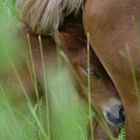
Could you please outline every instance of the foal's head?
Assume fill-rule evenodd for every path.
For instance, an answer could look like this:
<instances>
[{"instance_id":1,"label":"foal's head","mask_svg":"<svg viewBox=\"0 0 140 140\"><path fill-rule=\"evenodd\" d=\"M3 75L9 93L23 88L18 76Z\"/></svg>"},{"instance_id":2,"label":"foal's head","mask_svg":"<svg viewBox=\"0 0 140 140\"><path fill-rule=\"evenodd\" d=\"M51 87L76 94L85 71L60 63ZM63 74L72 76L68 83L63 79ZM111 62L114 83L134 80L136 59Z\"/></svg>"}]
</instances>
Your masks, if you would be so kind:
<instances>
[{"instance_id":1,"label":"foal's head","mask_svg":"<svg viewBox=\"0 0 140 140\"><path fill-rule=\"evenodd\" d=\"M82 40L77 39L77 38L65 33L63 33L61 34L62 40L62 49L68 57L75 69L82 82L87 89L88 86L87 82L88 83L87 79L89 74L90 80L91 94L92 102L93 106L99 108L103 114L103 115L107 122L113 126L120 126L120 124L122 124L124 120L124 112L123 107L119 98L116 90L110 78L104 69L96 56L92 50L90 50L90 69L88 72L87 63L87 59L86 42ZM77 90L78 88L80 95L82 91L78 83L77 88ZM87 94L81 95L87 98Z\"/></svg>"}]
</instances>

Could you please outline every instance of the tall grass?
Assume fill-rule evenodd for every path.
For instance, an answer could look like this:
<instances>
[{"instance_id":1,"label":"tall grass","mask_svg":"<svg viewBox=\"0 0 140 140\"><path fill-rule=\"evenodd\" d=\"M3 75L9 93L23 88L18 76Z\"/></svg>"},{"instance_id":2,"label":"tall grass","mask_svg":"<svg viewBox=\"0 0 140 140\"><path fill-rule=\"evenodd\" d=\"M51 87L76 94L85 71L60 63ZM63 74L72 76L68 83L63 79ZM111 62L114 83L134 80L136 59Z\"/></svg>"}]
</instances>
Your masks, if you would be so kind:
<instances>
[{"instance_id":1,"label":"tall grass","mask_svg":"<svg viewBox=\"0 0 140 140\"><path fill-rule=\"evenodd\" d=\"M20 55L23 55L21 51L18 47L20 43L17 32L19 26L18 13L15 8L13 0L1 0L0 3L0 67L0 71L4 69L5 70L9 71L9 67L12 68L13 74L16 78L23 93L25 97L25 102L20 104L20 102L14 104L13 95L7 94L7 90L2 86L0 80L0 139L3 140L87 140L87 126L90 121L91 132L94 129L92 125L92 118L94 113L91 108L90 86L88 88L88 99L89 103L88 107L79 97L75 88L73 84L73 78L71 78L71 73L68 68L69 67L64 67L61 58L59 54L60 50L59 45L59 38L56 46L57 52L57 60L56 64L50 65L45 63L44 59L41 38L40 36L38 40L40 45L40 53L41 57L43 78L42 80L44 87L45 97L39 99L39 92L37 84L37 75L35 75L34 64L30 40L30 37L27 35L28 44L29 48L30 60L28 63L29 70L37 101L34 105L28 96L29 94L24 87L23 82L16 68L16 63L20 63ZM118 139L119 140L123 140L124 138L123 129ZM89 69L89 56L87 60L88 65L87 66ZM89 76L88 78L88 85L90 85ZM104 121L100 123L104 126ZM105 127L104 127L105 131L109 130ZM109 136L111 140L114 139L110 136ZM91 139L93 140L94 133ZM108 131L107 134L111 135ZM57 33L56 36L57 39Z\"/></svg>"}]
</instances>

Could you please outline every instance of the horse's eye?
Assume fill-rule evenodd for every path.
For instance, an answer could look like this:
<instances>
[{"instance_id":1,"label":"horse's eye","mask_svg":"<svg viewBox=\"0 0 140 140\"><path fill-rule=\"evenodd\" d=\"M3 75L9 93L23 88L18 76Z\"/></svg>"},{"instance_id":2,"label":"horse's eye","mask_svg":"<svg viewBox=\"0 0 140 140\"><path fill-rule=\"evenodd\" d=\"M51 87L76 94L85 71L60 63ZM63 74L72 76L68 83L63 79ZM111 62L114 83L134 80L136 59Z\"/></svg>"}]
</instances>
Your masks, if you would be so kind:
<instances>
[{"instance_id":1,"label":"horse's eye","mask_svg":"<svg viewBox=\"0 0 140 140\"><path fill-rule=\"evenodd\" d=\"M89 71L89 75L91 79L99 79L99 75L98 74L96 71L97 70L91 69Z\"/></svg>"}]
</instances>

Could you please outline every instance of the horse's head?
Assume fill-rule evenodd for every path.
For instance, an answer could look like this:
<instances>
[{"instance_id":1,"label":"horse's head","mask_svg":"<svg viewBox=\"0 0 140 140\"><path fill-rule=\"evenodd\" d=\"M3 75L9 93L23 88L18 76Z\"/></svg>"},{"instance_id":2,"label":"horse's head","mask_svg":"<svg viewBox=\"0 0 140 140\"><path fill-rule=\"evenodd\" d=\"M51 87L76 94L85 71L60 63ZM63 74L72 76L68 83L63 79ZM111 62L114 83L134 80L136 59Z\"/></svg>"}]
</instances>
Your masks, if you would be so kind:
<instances>
[{"instance_id":1,"label":"horse's head","mask_svg":"<svg viewBox=\"0 0 140 140\"><path fill-rule=\"evenodd\" d=\"M92 102L95 108L99 108L103 114L105 119L107 120L107 122L113 126L120 126L124 121L124 112L123 107L119 98L116 90L111 80L99 61L98 59L92 50L90 50L90 67L89 74L90 80L91 94ZM74 67L77 73L80 78L81 81L87 89L88 86L88 74L87 61L87 57L86 42L82 40L77 39L77 38L70 35L70 34L63 33L61 34L62 42L62 49L68 57L71 63ZM77 88L80 94L82 92L81 88L78 83ZM84 96L86 98L88 97L87 92L86 95L81 95Z\"/></svg>"}]
</instances>

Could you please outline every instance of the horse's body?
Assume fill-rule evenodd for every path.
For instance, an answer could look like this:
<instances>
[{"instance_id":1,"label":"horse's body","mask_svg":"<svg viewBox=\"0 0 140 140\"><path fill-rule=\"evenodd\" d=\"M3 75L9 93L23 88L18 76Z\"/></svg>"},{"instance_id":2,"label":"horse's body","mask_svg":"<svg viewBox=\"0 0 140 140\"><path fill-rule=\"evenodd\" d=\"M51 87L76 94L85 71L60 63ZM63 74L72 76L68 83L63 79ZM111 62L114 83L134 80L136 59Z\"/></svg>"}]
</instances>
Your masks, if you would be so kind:
<instances>
[{"instance_id":1,"label":"horse's body","mask_svg":"<svg viewBox=\"0 0 140 140\"><path fill-rule=\"evenodd\" d=\"M95 52L108 73L113 81L118 91L123 103L125 109L126 121L126 132L127 140L139 140L140 136L139 129L140 131L140 110L138 101L140 94L140 70L139 72L140 66L139 38L140 22L140 4L138 0L113 0L115 1L109 0L105 1L95 0L86 0L85 5L83 12L83 17L85 32L90 34L90 43Z\"/></svg>"}]
</instances>

